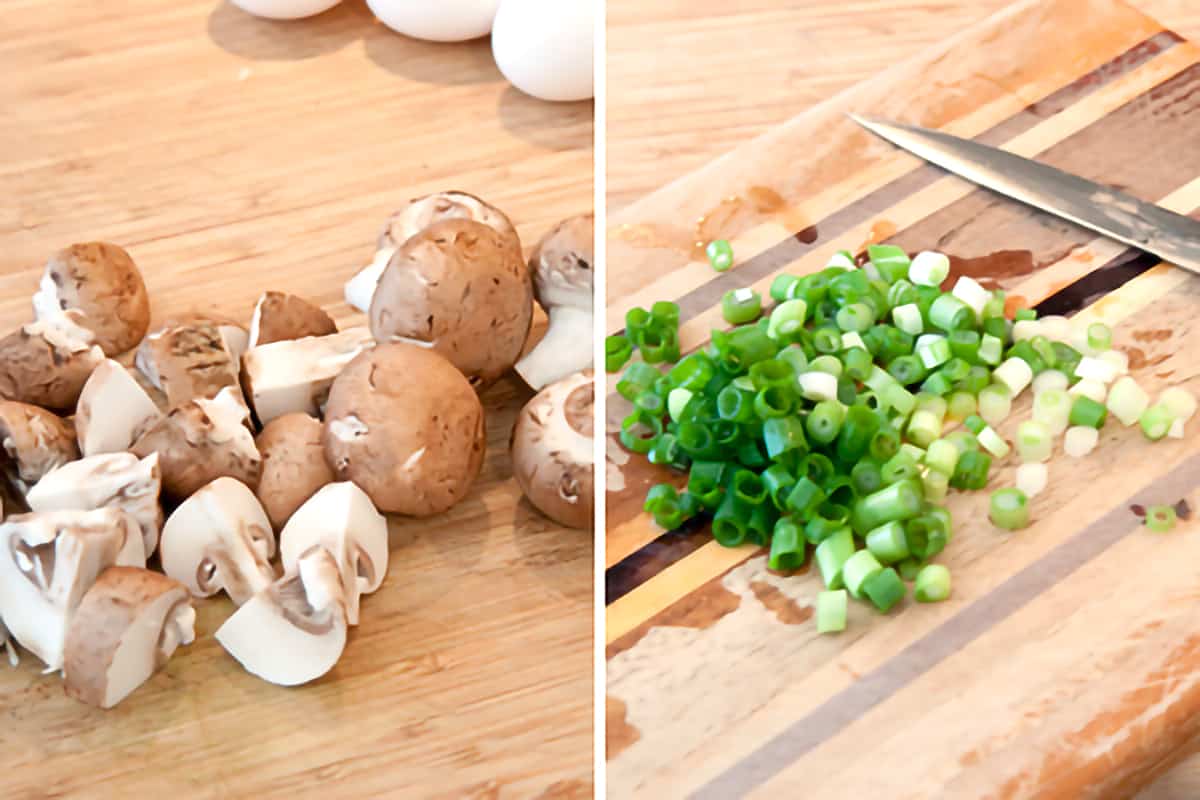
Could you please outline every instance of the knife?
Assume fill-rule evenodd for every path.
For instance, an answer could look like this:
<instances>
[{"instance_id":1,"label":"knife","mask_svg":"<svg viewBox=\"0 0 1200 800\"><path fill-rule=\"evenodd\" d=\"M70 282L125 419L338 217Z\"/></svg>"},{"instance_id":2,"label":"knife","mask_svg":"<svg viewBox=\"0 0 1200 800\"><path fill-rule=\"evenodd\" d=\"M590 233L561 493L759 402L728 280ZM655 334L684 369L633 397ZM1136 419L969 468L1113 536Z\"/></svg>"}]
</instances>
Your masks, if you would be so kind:
<instances>
[{"instance_id":1,"label":"knife","mask_svg":"<svg viewBox=\"0 0 1200 800\"><path fill-rule=\"evenodd\" d=\"M961 177L999 193L1070 221L1200 274L1200 222L1124 193L1010 152L938 131L849 114L850 118L870 131L906 150Z\"/></svg>"}]
</instances>

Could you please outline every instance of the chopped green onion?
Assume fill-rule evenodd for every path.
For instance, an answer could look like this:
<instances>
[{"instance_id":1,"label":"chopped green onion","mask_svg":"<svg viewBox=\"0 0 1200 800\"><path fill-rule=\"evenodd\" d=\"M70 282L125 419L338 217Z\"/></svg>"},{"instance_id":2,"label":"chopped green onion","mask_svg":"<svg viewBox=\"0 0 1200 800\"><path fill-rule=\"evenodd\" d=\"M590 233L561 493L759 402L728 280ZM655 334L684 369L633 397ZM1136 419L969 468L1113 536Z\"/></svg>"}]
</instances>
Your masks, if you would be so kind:
<instances>
[{"instance_id":1,"label":"chopped green onion","mask_svg":"<svg viewBox=\"0 0 1200 800\"><path fill-rule=\"evenodd\" d=\"M1029 498L1035 497L1044 490L1048 482L1048 466L1043 463L1025 463L1018 467L1015 474L1015 482L1016 488L1024 493Z\"/></svg>"},{"instance_id":2,"label":"chopped green onion","mask_svg":"<svg viewBox=\"0 0 1200 800\"><path fill-rule=\"evenodd\" d=\"M1002 423L1011 414L1012 400L1012 395L1008 388L1001 384L991 384L979 392L978 399L978 412L980 417L989 424L996 426Z\"/></svg>"},{"instance_id":3,"label":"chopped green onion","mask_svg":"<svg viewBox=\"0 0 1200 800\"><path fill-rule=\"evenodd\" d=\"M927 369L932 369L945 363L951 359L952 353L948 340L942 336L929 336L924 342L917 345L916 352L923 366Z\"/></svg>"},{"instance_id":4,"label":"chopped green onion","mask_svg":"<svg viewBox=\"0 0 1200 800\"><path fill-rule=\"evenodd\" d=\"M904 524L898 521L891 521L868 532L865 538L865 542L868 549L878 560L882 564L894 564L910 556L905 539Z\"/></svg>"},{"instance_id":5,"label":"chopped green onion","mask_svg":"<svg viewBox=\"0 0 1200 800\"><path fill-rule=\"evenodd\" d=\"M935 469L927 469L922 472L921 479L925 500L930 503L939 504L944 503L948 495L950 475Z\"/></svg>"},{"instance_id":6,"label":"chopped green onion","mask_svg":"<svg viewBox=\"0 0 1200 800\"><path fill-rule=\"evenodd\" d=\"M1083 379L1078 381L1068 389L1068 394L1075 396L1081 396L1086 397L1098 403L1104 403L1108 393L1107 387L1102 383L1093 379Z\"/></svg>"},{"instance_id":7,"label":"chopped green onion","mask_svg":"<svg viewBox=\"0 0 1200 800\"><path fill-rule=\"evenodd\" d=\"M924 458L925 465L931 469L939 471L947 476L951 476L960 456L960 450L950 439L942 438L929 443Z\"/></svg>"},{"instance_id":8,"label":"chopped green onion","mask_svg":"<svg viewBox=\"0 0 1200 800\"><path fill-rule=\"evenodd\" d=\"M887 567L869 576L862 582L861 591L881 613L886 613L902 600L907 592L907 587L894 568Z\"/></svg>"},{"instance_id":9,"label":"chopped green onion","mask_svg":"<svg viewBox=\"0 0 1200 800\"><path fill-rule=\"evenodd\" d=\"M1087 344L1090 349L1098 352L1107 350L1111 348L1112 340L1112 331L1110 327L1103 323L1099 322L1094 322L1087 327Z\"/></svg>"},{"instance_id":10,"label":"chopped green onion","mask_svg":"<svg viewBox=\"0 0 1200 800\"><path fill-rule=\"evenodd\" d=\"M866 303L858 302L846 305L839 309L835 317L837 326L843 332L851 331L860 332L867 330L875 322L875 313Z\"/></svg>"},{"instance_id":11,"label":"chopped green onion","mask_svg":"<svg viewBox=\"0 0 1200 800\"><path fill-rule=\"evenodd\" d=\"M872 494L861 497L856 501L852 515L852 523L855 530L863 534L870 530L893 520L906 520L920 513L923 499L921 486L916 480L903 480L887 486Z\"/></svg>"},{"instance_id":12,"label":"chopped green onion","mask_svg":"<svg viewBox=\"0 0 1200 800\"><path fill-rule=\"evenodd\" d=\"M968 276L960 276L952 290L952 295L967 305L976 315L981 317L985 306L991 297L991 293L976 281Z\"/></svg>"},{"instance_id":13,"label":"chopped green onion","mask_svg":"<svg viewBox=\"0 0 1200 800\"><path fill-rule=\"evenodd\" d=\"M1064 439L1064 453L1074 458L1080 458L1089 454L1097 445L1099 438L1099 432L1097 428L1092 426L1074 426L1067 429Z\"/></svg>"},{"instance_id":14,"label":"chopped green onion","mask_svg":"<svg viewBox=\"0 0 1200 800\"><path fill-rule=\"evenodd\" d=\"M1017 397L1025 388L1029 386L1033 378L1033 371L1029 364L1022 358L1014 356L1004 361L993 373L994 380L1005 387L1008 391L1011 398Z\"/></svg>"},{"instance_id":15,"label":"chopped green onion","mask_svg":"<svg viewBox=\"0 0 1200 800\"><path fill-rule=\"evenodd\" d=\"M1126 353L1120 350L1110 349L1099 354L1098 358L1111 367L1117 375L1123 375L1128 374L1129 370L1128 364L1129 360Z\"/></svg>"},{"instance_id":16,"label":"chopped green onion","mask_svg":"<svg viewBox=\"0 0 1200 800\"><path fill-rule=\"evenodd\" d=\"M1023 308L1015 311L1013 318L1014 321L1035 320L1037 319L1037 314L1036 310L1029 308Z\"/></svg>"},{"instance_id":17,"label":"chopped green onion","mask_svg":"<svg viewBox=\"0 0 1200 800\"><path fill-rule=\"evenodd\" d=\"M622 335L607 336L605 343L606 372L611 373L619 371L631 358L633 351L633 345L627 337Z\"/></svg>"},{"instance_id":18,"label":"chopped green onion","mask_svg":"<svg viewBox=\"0 0 1200 800\"><path fill-rule=\"evenodd\" d=\"M1083 380L1091 380L1106 385L1113 382L1117 376L1117 371L1111 364L1099 358L1084 356L1075 367L1075 376Z\"/></svg>"},{"instance_id":19,"label":"chopped green onion","mask_svg":"<svg viewBox=\"0 0 1200 800\"><path fill-rule=\"evenodd\" d=\"M856 269L857 267L853 254L846 250L842 250L835 253L826 264L826 269L834 269L847 271Z\"/></svg>"},{"instance_id":20,"label":"chopped green onion","mask_svg":"<svg viewBox=\"0 0 1200 800\"><path fill-rule=\"evenodd\" d=\"M996 526L1009 530L1015 530L1027 527L1030 520L1030 515L1027 495L1020 490L1013 488L998 489L991 495L989 509L989 518Z\"/></svg>"},{"instance_id":21,"label":"chopped green onion","mask_svg":"<svg viewBox=\"0 0 1200 800\"><path fill-rule=\"evenodd\" d=\"M941 418L930 410L918 409L911 414L906 431L909 439L919 446L925 447L941 436L943 426Z\"/></svg>"},{"instance_id":22,"label":"chopped green onion","mask_svg":"<svg viewBox=\"0 0 1200 800\"><path fill-rule=\"evenodd\" d=\"M1140 416L1139 421L1144 434L1150 441L1158 441L1166 436L1174 419L1169 409L1165 405L1157 404L1147 408Z\"/></svg>"},{"instance_id":23,"label":"chopped green onion","mask_svg":"<svg viewBox=\"0 0 1200 800\"><path fill-rule=\"evenodd\" d=\"M933 301L928 313L929 322L936 327L948 332L965 326L970 323L973 318L974 314L970 307L952 294L942 294Z\"/></svg>"},{"instance_id":24,"label":"chopped green onion","mask_svg":"<svg viewBox=\"0 0 1200 800\"><path fill-rule=\"evenodd\" d=\"M695 394L686 388L679 387L674 389L668 394L667 403L668 413L671 419L676 422L682 421L684 410Z\"/></svg>"},{"instance_id":25,"label":"chopped green onion","mask_svg":"<svg viewBox=\"0 0 1200 800\"><path fill-rule=\"evenodd\" d=\"M1107 418L1108 411L1104 404L1085 396L1079 395L1074 398L1069 417L1070 426L1085 426L1098 429L1103 426Z\"/></svg>"},{"instance_id":26,"label":"chopped green onion","mask_svg":"<svg viewBox=\"0 0 1200 800\"><path fill-rule=\"evenodd\" d=\"M938 287L948 277L950 269L950 261L948 257L941 253L930 251L924 251L919 253L913 258L909 268L908 279L914 284L921 286Z\"/></svg>"},{"instance_id":27,"label":"chopped green onion","mask_svg":"<svg viewBox=\"0 0 1200 800\"><path fill-rule=\"evenodd\" d=\"M951 575L949 569L943 565L937 564L923 566L916 575L914 586L914 599L918 602L923 603L942 602L949 598L951 591Z\"/></svg>"},{"instance_id":28,"label":"chopped green onion","mask_svg":"<svg viewBox=\"0 0 1200 800\"><path fill-rule=\"evenodd\" d=\"M1110 389L1106 404L1109 411L1124 425L1128 427L1138 422L1141 416L1149 405L1149 397L1132 377L1124 376L1117 380Z\"/></svg>"},{"instance_id":29,"label":"chopped green onion","mask_svg":"<svg viewBox=\"0 0 1200 800\"><path fill-rule=\"evenodd\" d=\"M1197 408L1197 400L1190 392L1179 387L1169 387L1160 394L1158 403L1166 408L1176 420L1189 421L1196 412Z\"/></svg>"},{"instance_id":30,"label":"chopped green onion","mask_svg":"<svg viewBox=\"0 0 1200 800\"><path fill-rule=\"evenodd\" d=\"M868 578L882 571L883 567L870 551L864 549L856 552L843 564L842 571L843 581L851 596L857 599L861 599L863 585Z\"/></svg>"},{"instance_id":31,"label":"chopped green onion","mask_svg":"<svg viewBox=\"0 0 1200 800\"><path fill-rule=\"evenodd\" d=\"M808 366L808 370L827 373L837 378L841 375L844 368L842 363L836 356L828 354L823 354L811 360Z\"/></svg>"},{"instance_id":32,"label":"chopped green onion","mask_svg":"<svg viewBox=\"0 0 1200 800\"><path fill-rule=\"evenodd\" d=\"M892 308L892 316L896 327L908 334L916 336L922 334L924 327L924 322L919 308L914 302Z\"/></svg>"},{"instance_id":33,"label":"chopped green onion","mask_svg":"<svg viewBox=\"0 0 1200 800\"><path fill-rule=\"evenodd\" d=\"M979 360L986 364L995 366L1000 364L1003 356L1003 349L1004 343L1002 339L990 334L985 334L981 337L978 355Z\"/></svg>"},{"instance_id":34,"label":"chopped green onion","mask_svg":"<svg viewBox=\"0 0 1200 800\"><path fill-rule=\"evenodd\" d=\"M734 257L732 248L729 242L723 239L710 241L706 248L706 254L710 264L713 269L718 272L723 272L728 270L732 266Z\"/></svg>"},{"instance_id":35,"label":"chopped green onion","mask_svg":"<svg viewBox=\"0 0 1200 800\"><path fill-rule=\"evenodd\" d=\"M997 458L1003 458L1007 456L1010 451L1009 445L992 427L987 426L976 434L981 447L993 456Z\"/></svg>"},{"instance_id":36,"label":"chopped green onion","mask_svg":"<svg viewBox=\"0 0 1200 800\"><path fill-rule=\"evenodd\" d=\"M777 521L772 532L770 550L768 561L768 568L777 571L788 571L795 570L803 565L806 555L806 543L800 528L794 521L785 517Z\"/></svg>"},{"instance_id":37,"label":"chopped green onion","mask_svg":"<svg viewBox=\"0 0 1200 800\"><path fill-rule=\"evenodd\" d=\"M805 399L822 401L827 400L836 401L838 396L838 386L837 377L824 372L816 371L801 373L797 378L801 394Z\"/></svg>"},{"instance_id":38,"label":"chopped green onion","mask_svg":"<svg viewBox=\"0 0 1200 800\"><path fill-rule=\"evenodd\" d=\"M757 292L749 288L740 288L726 292L722 300L722 313L725 320L734 325L742 325L753 321L761 315L762 309L762 298Z\"/></svg>"},{"instance_id":39,"label":"chopped green onion","mask_svg":"<svg viewBox=\"0 0 1200 800\"><path fill-rule=\"evenodd\" d=\"M848 595L844 589L819 591L816 602L816 626L818 634L837 633L845 630L847 621L848 603Z\"/></svg>"},{"instance_id":40,"label":"chopped green onion","mask_svg":"<svg viewBox=\"0 0 1200 800\"><path fill-rule=\"evenodd\" d=\"M814 557L823 581L829 590L842 589L845 585L842 572L844 564L855 554L855 546L852 532L849 527L844 527L822 540L815 548Z\"/></svg>"},{"instance_id":41,"label":"chopped green onion","mask_svg":"<svg viewBox=\"0 0 1200 800\"><path fill-rule=\"evenodd\" d=\"M1046 424L1037 420L1027 420L1018 426L1016 438L1016 446L1021 460L1026 463L1046 461L1052 456L1053 442L1050 431Z\"/></svg>"},{"instance_id":42,"label":"chopped green onion","mask_svg":"<svg viewBox=\"0 0 1200 800\"><path fill-rule=\"evenodd\" d=\"M1033 418L1046 426L1052 435L1061 435L1070 424L1070 417L1073 405L1066 391L1059 389L1045 391L1035 396L1033 403Z\"/></svg>"},{"instance_id":43,"label":"chopped green onion","mask_svg":"<svg viewBox=\"0 0 1200 800\"><path fill-rule=\"evenodd\" d=\"M806 302L802 299L792 299L782 302L773 309L769 319L767 334L771 339L780 339L793 331L801 328L805 321L808 309Z\"/></svg>"},{"instance_id":44,"label":"chopped green onion","mask_svg":"<svg viewBox=\"0 0 1200 800\"><path fill-rule=\"evenodd\" d=\"M1070 383L1070 380L1066 373L1056 369L1047 369L1034 377L1032 384L1032 389L1035 395L1036 395L1048 390L1067 390Z\"/></svg>"},{"instance_id":45,"label":"chopped green onion","mask_svg":"<svg viewBox=\"0 0 1200 800\"><path fill-rule=\"evenodd\" d=\"M975 450L965 452L961 455L951 478L950 484L953 488L975 490L985 488L992 461L990 454Z\"/></svg>"},{"instance_id":46,"label":"chopped green onion","mask_svg":"<svg viewBox=\"0 0 1200 800\"><path fill-rule=\"evenodd\" d=\"M947 418L954 420L963 420L967 417L976 414L978 410L978 402L975 395L965 391L956 391L949 396L948 401Z\"/></svg>"},{"instance_id":47,"label":"chopped green onion","mask_svg":"<svg viewBox=\"0 0 1200 800\"><path fill-rule=\"evenodd\" d=\"M836 439L846 413L845 407L836 400L822 400L815 405L808 415L806 422L806 429L809 439L820 444L828 444Z\"/></svg>"},{"instance_id":48,"label":"chopped green onion","mask_svg":"<svg viewBox=\"0 0 1200 800\"><path fill-rule=\"evenodd\" d=\"M1174 507L1166 505L1155 505L1146 508L1145 524L1152 532L1161 533L1168 532L1174 528L1177 517Z\"/></svg>"}]
</instances>

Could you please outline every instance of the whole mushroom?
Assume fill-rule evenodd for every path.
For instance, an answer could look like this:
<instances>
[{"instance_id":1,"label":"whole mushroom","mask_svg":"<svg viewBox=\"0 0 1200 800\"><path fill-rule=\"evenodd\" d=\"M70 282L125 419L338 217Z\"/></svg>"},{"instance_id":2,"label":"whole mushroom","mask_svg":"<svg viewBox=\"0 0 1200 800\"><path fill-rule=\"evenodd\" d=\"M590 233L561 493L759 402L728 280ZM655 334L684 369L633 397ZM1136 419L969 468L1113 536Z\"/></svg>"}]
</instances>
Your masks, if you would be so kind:
<instances>
[{"instance_id":1,"label":"whole mushroom","mask_svg":"<svg viewBox=\"0 0 1200 800\"><path fill-rule=\"evenodd\" d=\"M322 441L323 426L320 421L304 413L289 413L271 420L255 440L262 459L262 473L256 493L276 531L280 531L296 511L322 487L334 481L334 476L325 459Z\"/></svg>"},{"instance_id":2,"label":"whole mushroom","mask_svg":"<svg viewBox=\"0 0 1200 800\"><path fill-rule=\"evenodd\" d=\"M311 336L325 336L337 333L337 325L321 308L297 296L276 291L267 291L259 299L252 314L247 344L248 349L278 341L299 339Z\"/></svg>"},{"instance_id":3,"label":"whole mushroom","mask_svg":"<svg viewBox=\"0 0 1200 800\"><path fill-rule=\"evenodd\" d=\"M490 384L517 363L532 323L532 288L528 270L511 243L489 226L470 220L456 219L436 223L409 239L396 251L380 279L370 309L370 330L378 342L408 342L436 350L458 368L478 390Z\"/></svg>"},{"instance_id":4,"label":"whole mushroom","mask_svg":"<svg viewBox=\"0 0 1200 800\"><path fill-rule=\"evenodd\" d=\"M570 218L561 222L539 242L530 260L536 298L549 317L549 326L542 340L516 364L516 370L531 388L536 390L592 365L594 253L594 219L592 213Z\"/></svg>"},{"instance_id":5,"label":"whole mushroom","mask_svg":"<svg viewBox=\"0 0 1200 800\"><path fill-rule=\"evenodd\" d=\"M458 191L448 191L428 195L414 199L390 216L377 242L377 251L372 263L359 272L345 286L346 303L365 313L369 312L372 297L383 271L398 248L416 234L435 223L451 219L464 219L473 220L493 228L520 253L521 245L518 234L508 217L498 209L473 195Z\"/></svg>"},{"instance_id":6,"label":"whole mushroom","mask_svg":"<svg viewBox=\"0 0 1200 800\"><path fill-rule=\"evenodd\" d=\"M86 316L83 325L94 333L96 342L108 357L134 348L146 334L150 319L149 297L141 274L129 254L119 246L104 242L74 244L61 250L49 259L33 302L36 318L40 320L57 315L68 309L78 309Z\"/></svg>"},{"instance_id":7,"label":"whole mushroom","mask_svg":"<svg viewBox=\"0 0 1200 800\"><path fill-rule=\"evenodd\" d=\"M522 490L532 504L548 517L565 526L582 529L592 527L594 502L593 415L595 387L592 370L585 370L549 386L536 395L521 411L512 434L511 451L514 474Z\"/></svg>"},{"instance_id":8,"label":"whole mushroom","mask_svg":"<svg viewBox=\"0 0 1200 800\"><path fill-rule=\"evenodd\" d=\"M93 370L104 358L104 352L95 343L94 334L83 325L83 312L72 310L31 322L0 340L0 398L19 401L58 411L72 411L84 385Z\"/></svg>"},{"instance_id":9,"label":"whole mushroom","mask_svg":"<svg viewBox=\"0 0 1200 800\"><path fill-rule=\"evenodd\" d=\"M462 374L436 352L405 343L381 344L355 358L334 382L329 395L323 441L326 457L338 480L350 480L364 490L380 512L427 516L445 511L464 497L481 469L486 444L484 414L480 400Z\"/></svg>"},{"instance_id":10,"label":"whole mushroom","mask_svg":"<svg viewBox=\"0 0 1200 800\"><path fill-rule=\"evenodd\" d=\"M62 465L79 458L75 432L69 422L42 408L21 402L0 400L0 445L3 449L5 476L16 491L24 494L48 473Z\"/></svg>"}]
</instances>

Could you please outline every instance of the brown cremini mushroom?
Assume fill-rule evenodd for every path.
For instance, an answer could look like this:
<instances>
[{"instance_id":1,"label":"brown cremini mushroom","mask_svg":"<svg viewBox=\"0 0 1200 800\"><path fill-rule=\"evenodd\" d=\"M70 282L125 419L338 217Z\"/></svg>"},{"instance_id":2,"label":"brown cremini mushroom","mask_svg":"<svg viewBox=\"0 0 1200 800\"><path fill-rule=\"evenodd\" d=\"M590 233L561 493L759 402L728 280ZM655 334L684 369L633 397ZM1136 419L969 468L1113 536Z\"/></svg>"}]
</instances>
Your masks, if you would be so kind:
<instances>
[{"instance_id":1,"label":"brown cremini mushroom","mask_svg":"<svg viewBox=\"0 0 1200 800\"><path fill-rule=\"evenodd\" d=\"M173 408L196 398L212 398L227 387L235 390L237 400L243 403L239 378L239 365L230 351L218 326L211 323L198 322L159 331L149 336L137 352L136 366L154 386L165 392L168 406Z\"/></svg>"},{"instance_id":2,"label":"brown cremini mushroom","mask_svg":"<svg viewBox=\"0 0 1200 800\"><path fill-rule=\"evenodd\" d=\"M72 411L85 383L93 370L105 358L102 349L94 344L94 334L82 325L83 313L73 310L30 323L0 340L0 398L19 401L58 411Z\"/></svg>"},{"instance_id":3,"label":"brown cremini mushroom","mask_svg":"<svg viewBox=\"0 0 1200 800\"><path fill-rule=\"evenodd\" d=\"M149 297L141 274L128 253L118 245L102 242L91 242L73 245L58 252L48 260L38 291L32 300L38 320L57 315L68 309L79 309L85 316L82 324L94 333L96 342L108 357L119 354L134 348L146 334L150 319Z\"/></svg>"},{"instance_id":4,"label":"brown cremini mushroom","mask_svg":"<svg viewBox=\"0 0 1200 800\"><path fill-rule=\"evenodd\" d=\"M5 459L3 468L8 481L17 492L24 494L50 471L79 457L75 433L69 422L44 409L24 403L0 400L0 441Z\"/></svg>"},{"instance_id":5,"label":"brown cremini mushroom","mask_svg":"<svg viewBox=\"0 0 1200 800\"><path fill-rule=\"evenodd\" d=\"M118 704L166 664L179 645L190 644L194 639L195 614L186 588L180 583L161 574L143 569L116 566L106 569L83 596L68 628L65 641L64 680L67 694L81 701L106 710Z\"/></svg>"},{"instance_id":6,"label":"brown cremini mushroom","mask_svg":"<svg viewBox=\"0 0 1200 800\"><path fill-rule=\"evenodd\" d=\"M267 291L258 299L251 319L247 347L252 348L278 341L298 339L313 336L324 336L337 333L337 327L333 320L320 308L298 296L275 291Z\"/></svg>"},{"instance_id":7,"label":"brown cremini mushroom","mask_svg":"<svg viewBox=\"0 0 1200 800\"><path fill-rule=\"evenodd\" d=\"M433 224L452 219L472 220L493 228L520 254L521 245L517 232L508 217L499 210L474 195L457 191L448 191L428 195L414 199L390 216L378 240L376 254L372 262L345 285L346 303L365 313L369 312L371 301L380 277L395 251L411 238Z\"/></svg>"},{"instance_id":8,"label":"brown cremini mushroom","mask_svg":"<svg viewBox=\"0 0 1200 800\"><path fill-rule=\"evenodd\" d=\"M470 220L449 220L432 225L410 239L397 250L380 279L370 310L370 328L377 342L405 342L431 348L447 358L478 390L488 385L512 367L518 359L529 332L532 319L532 289L528 269L510 243L490 227Z\"/></svg>"},{"instance_id":9,"label":"brown cremini mushroom","mask_svg":"<svg viewBox=\"0 0 1200 800\"><path fill-rule=\"evenodd\" d=\"M326 457L338 480L350 480L364 490L380 512L427 516L447 510L465 496L481 468L486 444L484 414L480 400L460 372L436 352L405 343L381 344L355 358L334 382L329 395L323 441Z\"/></svg>"},{"instance_id":10,"label":"brown cremini mushroom","mask_svg":"<svg viewBox=\"0 0 1200 800\"><path fill-rule=\"evenodd\" d=\"M262 472L256 493L276 531L280 531L294 513L319 489L334 480L334 476L325 459L322 441L323 424L318 420L304 413L290 413L276 418L267 424L255 440L262 459Z\"/></svg>"},{"instance_id":11,"label":"brown cremini mushroom","mask_svg":"<svg viewBox=\"0 0 1200 800\"><path fill-rule=\"evenodd\" d=\"M594 381L592 371L586 370L548 386L532 399L520 413L512 434L511 451L514 474L523 492L534 506L547 516L563 525L574 528L590 528L592 524L594 475L592 444L593 428Z\"/></svg>"}]
</instances>

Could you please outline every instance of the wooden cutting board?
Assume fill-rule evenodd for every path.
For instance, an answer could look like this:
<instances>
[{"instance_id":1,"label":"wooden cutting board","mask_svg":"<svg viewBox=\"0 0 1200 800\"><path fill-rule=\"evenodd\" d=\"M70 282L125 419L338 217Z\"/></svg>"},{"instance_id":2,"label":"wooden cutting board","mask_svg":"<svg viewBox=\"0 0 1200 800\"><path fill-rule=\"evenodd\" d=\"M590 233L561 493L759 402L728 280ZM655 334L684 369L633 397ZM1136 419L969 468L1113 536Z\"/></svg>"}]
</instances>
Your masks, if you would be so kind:
<instances>
[{"instance_id":1,"label":"wooden cutting board","mask_svg":"<svg viewBox=\"0 0 1200 800\"><path fill-rule=\"evenodd\" d=\"M1192 518L1167 537L1146 533L1130 505L1200 499L1200 438L1193 423L1185 440L1149 445L1137 431L1110 425L1097 452L1085 460L1054 459L1049 490L1033 501L1034 525L1018 534L1001 533L986 522L986 492L953 496L956 537L941 559L954 571L954 596L940 606L905 605L884 618L856 604L846 634L819 638L811 620L817 576L771 574L756 548L723 549L702 529L657 531L639 508L645 489L668 476L623 452L611 436L607 514L608 784L612 796L847 798L883 791L899 797L1126 797L1200 743L1200 637L1195 559L1200 550L1200 525ZM1019 3L917 62L900 65L628 208L609 221L608 330L619 330L627 308L667 298L682 304L684 349L700 346L720 320L719 299L728 288L750 284L764 292L775 273L818 271L833 251L885 240L913 249L939 248L955 256L958 268L1050 309L1085 307L1080 313L1112 324L1140 382L1152 390L1176 384L1200 391L1200 352L1189 344L1200 308L1200 279L958 181L870 137L841 116L848 109L924 124L1008 147L1190 214L1200 206L1200 50L1119 2ZM722 277L703 263L695 243L721 237L732 240L738 266ZM626 410L609 381L609 431ZM991 488L1012 484L1011 458L993 474ZM1026 397L1001 433L1029 414Z\"/></svg>"},{"instance_id":2,"label":"wooden cutting board","mask_svg":"<svg viewBox=\"0 0 1200 800\"><path fill-rule=\"evenodd\" d=\"M3 0L4 35L0 50L0 331L27 321L40 267L55 248L98 237L126 245L146 275L156 319L199 308L246 319L263 289L292 291L322 304L345 326L364 321L341 302L342 283L373 255L375 237L387 214L410 197L451 187L476 192L508 211L528 247L559 218L592 209L591 103L548 106L511 90L494 67L487 41L441 46L405 39L381 27L358 0L310 20L279 24L257 20L218 0L138 0L113 4ZM198 642L180 651L164 671L110 713L95 711L64 696L58 676L44 676L29 655L16 671L0 665L0 795L5 798L476 797L586 797L592 787L592 537L551 525L522 500L508 464L507 441L515 415L531 393L511 379L486 392L489 454L471 496L449 513L426 521L394 520L391 568L382 589L366 599L339 666L313 686L291 690L273 687L244 672L211 637L233 608L225 599L199 602Z\"/></svg>"}]
</instances>

